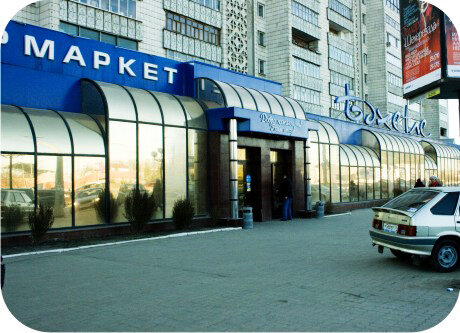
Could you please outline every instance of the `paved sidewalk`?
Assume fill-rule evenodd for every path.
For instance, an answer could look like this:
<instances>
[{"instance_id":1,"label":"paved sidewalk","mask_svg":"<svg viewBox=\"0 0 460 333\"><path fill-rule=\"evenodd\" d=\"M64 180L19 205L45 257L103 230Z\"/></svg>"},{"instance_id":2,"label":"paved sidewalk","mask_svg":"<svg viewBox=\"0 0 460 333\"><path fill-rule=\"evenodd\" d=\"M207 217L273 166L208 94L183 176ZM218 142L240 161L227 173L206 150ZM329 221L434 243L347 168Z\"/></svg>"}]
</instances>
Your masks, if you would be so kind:
<instances>
[{"instance_id":1,"label":"paved sidewalk","mask_svg":"<svg viewBox=\"0 0 460 333\"><path fill-rule=\"evenodd\" d=\"M449 274L438 274L426 265L417 266L395 258L387 250L382 256L371 245L368 231L372 215L371 210L359 210L351 214L319 220L296 220L292 223L276 221L256 224L253 230L233 231L141 242L74 251L60 254L46 254L6 259L7 279L3 292L4 299L11 312L25 325L40 331L392 331L420 331L434 326L446 317L458 299L460 283L460 270ZM455 292L447 292L446 287L455 287Z\"/></svg>"}]
</instances>

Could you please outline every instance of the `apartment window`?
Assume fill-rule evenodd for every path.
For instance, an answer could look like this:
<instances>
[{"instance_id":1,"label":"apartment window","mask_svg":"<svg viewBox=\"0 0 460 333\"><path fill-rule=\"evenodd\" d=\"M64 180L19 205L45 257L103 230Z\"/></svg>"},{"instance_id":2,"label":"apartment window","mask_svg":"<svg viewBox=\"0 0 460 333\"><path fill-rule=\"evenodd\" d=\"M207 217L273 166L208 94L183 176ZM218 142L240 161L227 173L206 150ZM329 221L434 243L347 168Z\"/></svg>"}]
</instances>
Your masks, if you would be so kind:
<instances>
[{"instance_id":1,"label":"apartment window","mask_svg":"<svg viewBox=\"0 0 460 333\"><path fill-rule=\"evenodd\" d=\"M294 85L294 99L302 101L308 103L313 104L320 105L320 92L316 91L300 86Z\"/></svg>"},{"instance_id":2,"label":"apartment window","mask_svg":"<svg viewBox=\"0 0 460 333\"><path fill-rule=\"evenodd\" d=\"M219 11L220 9L220 0L190 0L192 1L206 7Z\"/></svg>"},{"instance_id":3,"label":"apartment window","mask_svg":"<svg viewBox=\"0 0 460 333\"><path fill-rule=\"evenodd\" d=\"M265 46L265 33L261 31L258 31L258 44L261 46Z\"/></svg>"},{"instance_id":4,"label":"apartment window","mask_svg":"<svg viewBox=\"0 0 460 333\"><path fill-rule=\"evenodd\" d=\"M79 0L78 2L89 5L94 7L113 12L117 14L133 18L137 17L136 16L136 0Z\"/></svg>"},{"instance_id":5,"label":"apartment window","mask_svg":"<svg viewBox=\"0 0 460 333\"><path fill-rule=\"evenodd\" d=\"M395 105L402 107L405 105L405 102L402 96L397 95L390 92L388 92L387 99L388 97L388 102Z\"/></svg>"},{"instance_id":6,"label":"apartment window","mask_svg":"<svg viewBox=\"0 0 460 333\"><path fill-rule=\"evenodd\" d=\"M388 74L387 78L389 83L393 85L398 87L402 87L402 78L390 72L388 72Z\"/></svg>"},{"instance_id":7,"label":"apartment window","mask_svg":"<svg viewBox=\"0 0 460 333\"><path fill-rule=\"evenodd\" d=\"M265 5L260 3L257 4L258 10L258 16L262 18L264 18L265 14Z\"/></svg>"},{"instance_id":8,"label":"apartment window","mask_svg":"<svg viewBox=\"0 0 460 333\"><path fill-rule=\"evenodd\" d=\"M353 56L350 54L342 50L335 47L336 46L329 45L329 57L342 63L349 66L353 66Z\"/></svg>"},{"instance_id":9,"label":"apartment window","mask_svg":"<svg viewBox=\"0 0 460 333\"><path fill-rule=\"evenodd\" d=\"M387 46L392 46L398 48L399 48L400 44L400 40L396 37L390 33L387 32Z\"/></svg>"},{"instance_id":10,"label":"apartment window","mask_svg":"<svg viewBox=\"0 0 460 333\"><path fill-rule=\"evenodd\" d=\"M329 0L329 8L331 9L342 16L350 20L352 20L352 9L348 7L342 3L336 0Z\"/></svg>"},{"instance_id":11,"label":"apartment window","mask_svg":"<svg viewBox=\"0 0 460 333\"><path fill-rule=\"evenodd\" d=\"M367 94L365 94L365 101L369 101L369 95Z\"/></svg>"},{"instance_id":12,"label":"apartment window","mask_svg":"<svg viewBox=\"0 0 460 333\"><path fill-rule=\"evenodd\" d=\"M389 8L398 13L399 13L399 0L386 0L386 4Z\"/></svg>"},{"instance_id":13,"label":"apartment window","mask_svg":"<svg viewBox=\"0 0 460 333\"><path fill-rule=\"evenodd\" d=\"M321 78L320 70L320 66L317 65L304 60L296 57L294 57L294 70L299 73L306 75L310 77L317 78L317 79Z\"/></svg>"},{"instance_id":14,"label":"apartment window","mask_svg":"<svg viewBox=\"0 0 460 333\"><path fill-rule=\"evenodd\" d=\"M331 83L343 87L346 85L344 84L348 84L350 89L353 90L354 90L354 79L350 77L334 71L330 71L330 75Z\"/></svg>"},{"instance_id":15,"label":"apartment window","mask_svg":"<svg viewBox=\"0 0 460 333\"><path fill-rule=\"evenodd\" d=\"M261 75L265 75L266 73L265 64L265 60L263 60L259 59L258 61L259 69L258 73Z\"/></svg>"},{"instance_id":16,"label":"apartment window","mask_svg":"<svg viewBox=\"0 0 460 333\"><path fill-rule=\"evenodd\" d=\"M59 29L60 31L71 35L78 36L100 41L106 43L118 46L129 49L136 50L138 49L138 43L137 41L118 36L105 33L95 30L82 27L64 22L60 22Z\"/></svg>"},{"instance_id":17,"label":"apartment window","mask_svg":"<svg viewBox=\"0 0 460 333\"><path fill-rule=\"evenodd\" d=\"M366 34L363 33L363 36L362 41L364 45L366 42Z\"/></svg>"},{"instance_id":18,"label":"apartment window","mask_svg":"<svg viewBox=\"0 0 460 333\"><path fill-rule=\"evenodd\" d=\"M365 5L366 4L366 0L362 0L362 4Z\"/></svg>"},{"instance_id":19,"label":"apartment window","mask_svg":"<svg viewBox=\"0 0 460 333\"><path fill-rule=\"evenodd\" d=\"M296 16L301 18L301 19L310 23L316 26L318 26L318 13L317 13L305 6L295 1L291 1L291 6L292 14Z\"/></svg>"},{"instance_id":20,"label":"apartment window","mask_svg":"<svg viewBox=\"0 0 460 333\"><path fill-rule=\"evenodd\" d=\"M402 67L402 64L401 59L394 55L388 52L386 54L386 59L388 63L392 64L392 65L397 67L400 68Z\"/></svg>"},{"instance_id":21,"label":"apartment window","mask_svg":"<svg viewBox=\"0 0 460 333\"><path fill-rule=\"evenodd\" d=\"M368 80L368 74L364 74L364 83L367 84Z\"/></svg>"},{"instance_id":22,"label":"apartment window","mask_svg":"<svg viewBox=\"0 0 460 333\"><path fill-rule=\"evenodd\" d=\"M363 62L366 66L368 63L368 58L367 54L364 53L363 56Z\"/></svg>"},{"instance_id":23,"label":"apartment window","mask_svg":"<svg viewBox=\"0 0 460 333\"><path fill-rule=\"evenodd\" d=\"M366 14L362 14L362 23L365 24L366 24Z\"/></svg>"},{"instance_id":24,"label":"apartment window","mask_svg":"<svg viewBox=\"0 0 460 333\"><path fill-rule=\"evenodd\" d=\"M399 22L398 22L391 17L387 14L386 13L385 19L387 24L388 24L392 27L398 31L400 31L400 26Z\"/></svg>"},{"instance_id":25,"label":"apartment window","mask_svg":"<svg viewBox=\"0 0 460 333\"><path fill-rule=\"evenodd\" d=\"M169 12L167 12L166 15L167 22L166 29L192 38L216 45L220 45L220 30L216 28L206 24L194 20L187 17Z\"/></svg>"},{"instance_id":26,"label":"apartment window","mask_svg":"<svg viewBox=\"0 0 460 333\"><path fill-rule=\"evenodd\" d=\"M448 136L448 132L446 128L440 127L440 135L444 137L447 137Z\"/></svg>"}]
</instances>

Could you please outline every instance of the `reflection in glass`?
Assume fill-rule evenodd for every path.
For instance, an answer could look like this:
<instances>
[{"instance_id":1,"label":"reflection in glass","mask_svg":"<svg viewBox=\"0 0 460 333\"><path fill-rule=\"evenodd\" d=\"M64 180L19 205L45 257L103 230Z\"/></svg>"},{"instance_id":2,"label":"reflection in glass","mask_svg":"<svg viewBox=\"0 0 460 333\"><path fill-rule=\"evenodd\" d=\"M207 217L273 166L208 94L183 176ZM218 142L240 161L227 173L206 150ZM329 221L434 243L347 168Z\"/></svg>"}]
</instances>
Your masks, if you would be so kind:
<instances>
[{"instance_id":1,"label":"reflection in glass","mask_svg":"<svg viewBox=\"0 0 460 333\"><path fill-rule=\"evenodd\" d=\"M351 201L357 201L359 200L358 195L358 168L356 167L350 167L350 197Z\"/></svg>"},{"instance_id":2,"label":"reflection in glass","mask_svg":"<svg viewBox=\"0 0 460 333\"><path fill-rule=\"evenodd\" d=\"M415 183L416 179L415 177L416 175L416 164L415 155L413 154L411 154L411 176L410 181L411 187L413 187Z\"/></svg>"},{"instance_id":3,"label":"reflection in glass","mask_svg":"<svg viewBox=\"0 0 460 333\"><path fill-rule=\"evenodd\" d=\"M10 232L28 230L27 216L29 212L33 211L34 207L34 155L1 154L1 212L2 216L1 227L1 232ZM9 217L7 210L14 206L18 206L24 213L24 219L20 225L17 220Z\"/></svg>"},{"instance_id":4,"label":"reflection in glass","mask_svg":"<svg viewBox=\"0 0 460 333\"><path fill-rule=\"evenodd\" d=\"M311 142L309 150L310 166L311 188L312 199L311 199L313 204L319 201L319 166L318 145L319 144Z\"/></svg>"},{"instance_id":5,"label":"reflection in glass","mask_svg":"<svg viewBox=\"0 0 460 333\"><path fill-rule=\"evenodd\" d=\"M112 119L119 119L135 121L136 117L135 109L133 104L131 98L126 90L120 86L103 82L97 82L106 97L107 104L108 110L108 117Z\"/></svg>"},{"instance_id":6,"label":"reflection in glass","mask_svg":"<svg viewBox=\"0 0 460 333\"><path fill-rule=\"evenodd\" d=\"M169 219L172 215L173 204L179 199L186 198L186 130L182 128L165 127L165 186L166 198L165 217Z\"/></svg>"},{"instance_id":7,"label":"reflection in glass","mask_svg":"<svg viewBox=\"0 0 460 333\"><path fill-rule=\"evenodd\" d=\"M381 172L380 168L374 168L374 183L375 199L381 199L381 188L380 178Z\"/></svg>"},{"instance_id":8,"label":"reflection in glass","mask_svg":"<svg viewBox=\"0 0 460 333\"><path fill-rule=\"evenodd\" d=\"M39 205L47 206L53 208L54 215L55 219L52 228L70 227L72 224L72 213L71 209L72 203L71 159L71 157L63 156L38 156L37 161L38 176L37 177L37 187L38 201Z\"/></svg>"},{"instance_id":9,"label":"reflection in glass","mask_svg":"<svg viewBox=\"0 0 460 333\"><path fill-rule=\"evenodd\" d=\"M366 199L366 168L364 167L360 167L358 168L359 176L359 200L361 201L365 201Z\"/></svg>"},{"instance_id":10,"label":"reflection in glass","mask_svg":"<svg viewBox=\"0 0 460 333\"><path fill-rule=\"evenodd\" d=\"M400 187L400 167L399 169L400 163L400 154L397 152L395 152L394 155L394 189L395 191L399 191Z\"/></svg>"},{"instance_id":11,"label":"reflection in glass","mask_svg":"<svg viewBox=\"0 0 460 333\"><path fill-rule=\"evenodd\" d=\"M144 122L148 122L162 124L162 118L160 108L158 104L152 95L148 91L129 87L126 87L132 96L136 105L138 116L138 120Z\"/></svg>"},{"instance_id":12,"label":"reflection in glass","mask_svg":"<svg viewBox=\"0 0 460 333\"><path fill-rule=\"evenodd\" d=\"M99 200L99 195L105 191L105 158L101 157L81 157L77 156L74 160L75 170L75 199L74 203L75 207L75 225L78 226L93 225L101 223L105 223L105 220L100 220L96 213L96 206Z\"/></svg>"},{"instance_id":13,"label":"reflection in glass","mask_svg":"<svg viewBox=\"0 0 460 333\"><path fill-rule=\"evenodd\" d=\"M393 161L393 153L392 151L388 151L387 153L388 163L388 192L389 198L393 198L394 196L394 184Z\"/></svg>"},{"instance_id":14,"label":"reflection in glass","mask_svg":"<svg viewBox=\"0 0 460 333\"><path fill-rule=\"evenodd\" d=\"M340 202L340 179L339 150L339 146L337 145L330 145L330 151L331 157L330 155L331 167L331 197L332 203L336 203Z\"/></svg>"},{"instance_id":15,"label":"reflection in glass","mask_svg":"<svg viewBox=\"0 0 460 333\"><path fill-rule=\"evenodd\" d=\"M320 163L321 167L320 172L320 191L321 201L326 203L330 202L330 166L329 145L327 144L320 144Z\"/></svg>"},{"instance_id":16,"label":"reflection in glass","mask_svg":"<svg viewBox=\"0 0 460 333\"><path fill-rule=\"evenodd\" d=\"M182 126L186 126L186 121L184 113L182 107L176 98L172 95L164 93L156 92L151 92L158 100L161 106L163 114L164 120L164 124Z\"/></svg>"},{"instance_id":17,"label":"reflection in glass","mask_svg":"<svg viewBox=\"0 0 460 333\"><path fill-rule=\"evenodd\" d=\"M110 159L110 191L117 201L118 206L118 214L114 222L126 222L124 215L124 203L127 195L136 185L136 125L133 123L114 121L110 121L109 141Z\"/></svg>"},{"instance_id":18,"label":"reflection in glass","mask_svg":"<svg viewBox=\"0 0 460 333\"><path fill-rule=\"evenodd\" d=\"M350 192L349 194L350 188L350 184L349 167L347 166L342 166L341 169L341 201L344 202L349 202L350 200Z\"/></svg>"},{"instance_id":19,"label":"reflection in glass","mask_svg":"<svg viewBox=\"0 0 460 333\"><path fill-rule=\"evenodd\" d=\"M176 96L181 102L190 118L189 117L188 126L191 127L201 129L207 129L206 117L202 108L198 102L194 99L190 97L182 96Z\"/></svg>"},{"instance_id":20,"label":"reflection in glass","mask_svg":"<svg viewBox=\"0 0 460 333\"><path fill-rule=\"evenodd\" d=\"M34 146L32 134L29 124L24 115L18 108L8 105L1 105L1 147L2 151L27 152L34 153Z\"/></svg>"},{"instance_id":21,"label":"reflection in glass","mask_svg":"<svg viewBox=\"0 0 460 333\"><path fill-rule=\"evenodd\" d=\"M154 125L139 124L139 188L145 190L149 193L154 193L155 201L157 205L157 209L153 214L152 219L159 219L163 218L163 173L163 143L162 126Z\"/></svg>"},{"instance_id":22,"label":"reflection in glass","mask_svg":"<svg viewBox=\"0 0 460 333\"><path fill-rule=\"evenodd\" d=\"M381 154L381 187L382 199L386 199L389 197L388 194L388 168L387 151L382 151Z\"/></svg>"},{"instance_id":23,"label":"reflection in glass","mask_svg":"<svg viewBox=\"0 0 460 333\"><path fill-rule=\"evenodd\" d=\"M208 192L207 179L208 175L207 170L207 131L189 130L188 140L188 159L189 193L189 197L195 208L196 215L203 215L208 213Z\"/></svg>"},{"instance_id":24,"label":"reflection in glass","mask_svg":"<svg viewBox=\"0 0 460 333\"><path fill-rule=\"evenodd\" d=\"M374 182L373 179L374 169L370 167L367 167L366 169L367 191L367 200L372 200L374 199L373 186Z\"/></svg>"}]
</instances>

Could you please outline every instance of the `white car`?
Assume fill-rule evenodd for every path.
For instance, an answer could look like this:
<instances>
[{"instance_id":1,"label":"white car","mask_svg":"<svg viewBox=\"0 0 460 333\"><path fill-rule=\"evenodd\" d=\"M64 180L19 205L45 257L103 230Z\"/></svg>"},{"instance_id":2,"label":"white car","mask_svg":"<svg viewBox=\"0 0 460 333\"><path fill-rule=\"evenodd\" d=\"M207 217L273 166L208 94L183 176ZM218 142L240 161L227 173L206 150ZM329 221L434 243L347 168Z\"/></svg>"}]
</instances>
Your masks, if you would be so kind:
<instances>
[{"instance_id":1,"label":"white car","mask_svg":"<svg viewBox=\"0 0 460 333\"><path fill-rule=\"evenodd\" d=\"M423 256L429 256L435 269L441 272L449 272L455 270L458 265L460 250L460 187L431 187L413 189L393 199L381 207L372 209L375 213L371 229L369 230L373 245L378 245L379 252L382 253L384 248L388 248L396 257L407 257L412 255Z\"/></svg>"}]
</instances>

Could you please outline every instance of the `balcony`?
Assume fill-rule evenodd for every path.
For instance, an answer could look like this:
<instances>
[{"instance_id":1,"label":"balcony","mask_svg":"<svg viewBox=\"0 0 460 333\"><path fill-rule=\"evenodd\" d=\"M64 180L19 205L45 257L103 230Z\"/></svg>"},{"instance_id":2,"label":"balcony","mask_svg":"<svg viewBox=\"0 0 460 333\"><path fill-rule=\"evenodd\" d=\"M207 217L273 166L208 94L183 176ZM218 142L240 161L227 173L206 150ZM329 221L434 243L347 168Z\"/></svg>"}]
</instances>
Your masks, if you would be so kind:
<instances>
[{"instance_id":1,"label":"balcony","mask_svg":"<svg viewBox=\"0 0 460 333\"><path fill-rule=\"evenodd\" d=\"M163 30L163 47L167 49L190 55L191 56L197 57L212 61L218 63L222 63L222 48L218 46L186 36L173 32L167 30Z\"/></svg>"},{"instance_id":2,"label":"balcony","mask_svg":"<svg viewBox=\"0 0 460 333\"><path fill-rule=\"evenodd\" d=\"M293 71L294 84L300 86L313 90L321 92L322 90L322 80L317 78L312 77L295 71Z\"/></svg>"},{"instance_id":3,"label":"balcony","mask_svg":"<svg viewBox=\"0 0 460 333\"><path fill-rule=\"evenodd\" d=\"M59 15L59 19L63 21L79 25L80 26L89 28L140 41L143 37L143 31L142 22L135 19L94 7L68 0L60 0Z\"/></svg>"},{"instance_id":4,"label":"balcony","mask_svg":"<svg viewBox=\"0 0 460 333\"><path fill-rule=\"evenodd\" d=\"M321 33L321 29L317 26L316 26L309 22L304 20L301 18L292 14L291 13L292 21L292 28L296 29L309 36L311 37L308 39L320 39Z\"/></svg>"},{"instance_id":5,"label":"balcony","mask_svg":"<svg viewBox=\"0 0 460 333\"><path fill-rule=\"evenodd\" d=\"M164 0L164 9L173 12L189 17L196 20L218 28L222 28L222 12L204 6L192 1L186 0Z\"/></svg>"},{"instance_id":6,"label":"balcony","mask_svg":"<svg viewBox=\"0 0 460 333\"><path fill-rule=\"evenodd\" d=\"M334 59L330 58L329 59L329 69L345 75L351 77L355 77L355 69L352 67L344 64Z\"/></svg>"},{"instance_id":7,"label":"balcony","mask_svg":"<svg viewBox=\"0 0 460 333\"><path fill-rule=\"evenodd\" d=\"M303 48L294 44L292 46L292 55L299 58L317 65L321 65L321 59L320 54L305 48Z\"/></svg>"},{"instance_id":8,"label":"balcony","mask_svg":"<svg viewBox=\"0 0 460 333\"><path fill-rule=\"evenodd\" d=\"M323 112L323 108L321 105L313 104L301 101L302 100L297 100L301 105L303 107L304 111L310 113L315 114L328 116L328 114L324 114Z\"/></svg>"},{"instance_id":9,"label":"balcony","mask_svg":"<svg viewBox=\"0 0 460 333\"><path fill-rule=\"evenodd\" d=\"M403 92L402 87L400 87L391 83L388 82L388 91L396 95L402 96L403 94Z\"/></svg>"},{"instance_id":10,"label":"balcony","mask_svg":"<svg viewBox=\"0 0 460 333\"><path fill-rule=\"evenodd\" d=\"M346 30L353 32L353 23L352 21L347 19L334 11L330 8L327 8L327 11L328 19L330 23L334 29L339 31Z\"/></svg>"},{"instance_id":11,"label":"balcony","mask_svg":"<svg viewBox=\"0 0 460 333\"><path fill-rule=\"evenodd\" d=\"M330 95L335 96L344 96L345 94L345 88L344 86L340 86L333 83L329 83L329 87ZM349 89L349 95L354 96L355 94L354 90Z\"/></svg>"},{"instance_id":12,"label":"balcony","mask_svg":"<svg viewBox=\"0 0 460 333\"><path fill-rule=\"evenodd\" d=\"M339 37L332 33L328 32L328 44L332 45L350 54L353 54L353 45L347 41Z\"/></svg>"}]
</instances>

